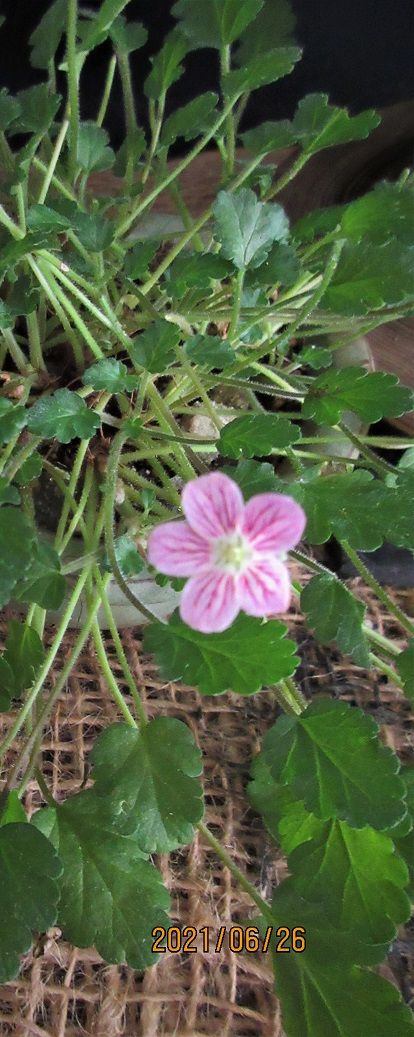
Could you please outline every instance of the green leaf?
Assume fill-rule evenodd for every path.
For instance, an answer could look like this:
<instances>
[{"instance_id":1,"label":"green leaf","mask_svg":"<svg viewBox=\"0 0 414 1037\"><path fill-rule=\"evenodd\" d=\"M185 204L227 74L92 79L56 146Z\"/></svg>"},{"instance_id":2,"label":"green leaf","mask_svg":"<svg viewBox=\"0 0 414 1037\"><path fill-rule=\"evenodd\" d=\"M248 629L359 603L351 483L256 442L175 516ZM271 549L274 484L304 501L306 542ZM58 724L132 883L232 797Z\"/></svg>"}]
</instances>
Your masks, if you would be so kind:
<instances>
[{"instance_id":1,"label":"green leaf","mask_svg":"<svg viewBox=\"0 0 414 1037\"><path fill-rule=\"evenodd\" d=\"M79 22L78 31L81 30L81 51L91 50L105 40L115 20L127 5L128 0L101 0L99 8L93 15L93 19L85 23Z\"/></svg>"},{"instance_id":2,"label":"green leaf","mask_svg":"<svg viewBox=\"0 0 414 1037\"><path fill-rule=\"evenodd\" d=\"M18 491L14 486L10 485L6 477L0 476L0 505L7 504L19 504L21 499Z\"/></svg>"},{"instance_id":3,"label":"green leaf","mask_svg":"<svg viewBox=\"0 0 414 1037\"><path fill-rule=\"evenodd\" d=\"M0 131L4 133L20 114L20 104L17 98L9 94L8 90L3 87L0 91Z\"/></svg>"},{"instance_id":4,"label":"green leaf","mask_svg":"<svg viewBox=\"0 0 414 1037\"><path fill-rule=\"evenodd\" d=\"M402 1001L396 988L381 977L365 969L354 967L350 969L332 965L332 948L337 948L336 933L332 930L330 936L330 946L325 947L325 961L321 963L309 963L307 952L274 955L274 964L276 983L276 994L281 999L283 1023L287 1037L321 1037L326 1034L330 1037L388 1037L392 1034L399 1037L413 1037L414 1031L411 1011ZM296 916L292 911L292 922L301 915L298 904ZM317 940L319 934L314 930L314 936Z\"/></svg>"},{"instance_id":5,"label":"green leaf","mask_svg":"<svg viewBox=\"0 0 414 1037\"><path fill-rule=\"evenodd\" d=\"M57 879L61 871L61 864L53 848L47 839L31 825L24 823L12 823L0 828L0 870L2 877L0 888L0 917L8 923L2 925L0 931L0 983L5 983L17 975L20 963L19 956L27 952L32 944L32 931L44 932L56 922L58 893Z\"/></svg>"},{"instance_id":6,"label":"green leaf","mask_svg":"<svg viewBox=\"0 0 414 1037\"><path fill-rule=\"evenodd\" d=\"M221 429L218 445L219 451L225 456L234 458L260 456L268 455L274 450L283 449L298 441L301 437L300 428L285 417L274 414L245 414L233 420Z\"/></svg>"},{"instance_id":7,"label":"green leaf","mask_svg":"<svg viewBox=\"0 0 414 1037\"><path fill-rule=\"evenodd\" d=\"M267 462L260 463L253 460L244 460L238 462L237 466L233 467L227 466L223 466L221 470L232 478L239 486L246 501L256 494L268 492L280 492L280 480L277 479L273 466Z\"/></svg>"},{"instance_id":8,"label":"green leaf","mask_svg":"<svg viewBox=\"0 0 414 1037\"><path fill-rule=\"evenodd\" d=\"M409 468L396 468L397 478L394 488L390 490L391 497L388 503L388 510L384 518L387 528L386 539L398 546L414 551L414 525L412 519L412 512L414 496L414 471Z\"/></svg>"},{"instance_id":9,"label":"green leaf","mask_svg":"<svg viewBox=\"0 0 414 1037\"><path fill-rule=\"evenodd\" d=\"M405 649L397 656L396 663L397 669L403 683L406 696L412 701L414 701L414 639L411 639L406 649Z\"/></svg>"},{"instance_id":10,"label":"green leaf","mask_svg":"<svg viewBox=\"0 0 414 1037\"><path fill-rule=\"evenodd\" d=\"M15 437L26 424L27 418L25 408L19 404L13 405L11 401L0 396L0 443L7 444Z\"/></svg>"},{"instance_id":11,"label":"green leaf","mask_svg":"<svg viewBox=\"0 0 414 1037\"><path fill-rule=\"evenodd\" d=\"M0 507L0 608L10 600L13 587L18 580L23 577L30 565L35 537L35 531L24 514L13 507Z\"/></svg>"},{"instance_id":12,"label":"green leaf","mask_svg":"<svg viewBox=\"0 0 414 1037\"><path fill-rule=\"evenodd\" d=\"M161 94L167 92L171 85L179 79L184 69L181 63L189 48L187 39L176 29L167 35L160 52L150 59L152 68L144 83L144 93L150 100L157 100Z\"/></svg>"},{"instance_id":13,"label":"green leaf","mask_svg":"<svg viewBox=\"0 0 414 1037\"><path fill-rule=\"evenodd\" d=\"M32 67L47 70L50 62L54 59L61 39L65 29L66 17L66 0L54 0L41 19L29 38L29 42L31 46L30 62Z\"/></svg>"},{"instance_id":14,"label":"green leaf","mask_svg":"<svg viewBox=\"0 0 414 1037\"><path fill-rule=\"evenodd\" d=\"M210 4L202 0L177 0L172 9L172 14L179 20L179 27L194 47L211 47L219 49L234 42L257 16L263 4L263 0L211 0Z\"/></svg>"},{"instance_id":15,"label":"green leaf","mask_svg":"<svg viewBox=\"0 0 414 1037\"><path fill-rule=\"evenodd\" d=\"M324 822L305 810L303 803L295 800L288 786L282 786L276 783L261 752L253 761L252 772L252 780L247 787L248 797L255 810L261 815L267 829L275 840L281 847L285 854L290 854L296 846L318 835L324 826Z\"/></svg>"},{"instance_id":16,"label":"green leaf","mask_svg":"<svg viewBox=\"0 0 414 1037\"><path fill-rule=\"evenodd\" d=\"M141 127L136 127L131 134L130 148L130 152L134 165L137 165L146 149L147 145L145 133ZM125 137L122 143L116 153L115 162L112 168L115 175L120 177L124 177L126 172L128 157L127 141ZM119 196L116 200L119 205Z\"/></svg>"},{"instance_id":17,"label":"green leaf","mask_svg":"<svg viewBox=\"0 0 414 1037\"><path fill-rule=\"evenodd\" d=\"M166 320L160 319L155 321L135 339L130 351L134 361L152 373L159 373L164 371L176 358L175 350L179 342L181 335L180 328Z\"/></svg>"},{"instance_id":18,"label":"green leaf","mask_svg":"<svg viewBox=\"0 0 414 1037\"><path fill-rule=\"evenodd\" d=\"M60 233L71 226L71 219L58 212L52 208L44 204L36 204L31 205L27 211L26 222L29 229L35 232L56 233Z\"/></svg>"},{"instance_id":19,"label":"green leaf","mask_svg":"<svg viewBox=\"0 0 414 1037\"><path fill-rule=\"evenodd\" d=\"M178 138L188 141L204 133L212 124L217 117L216 106L218 98L214 92L206 92L193 99L185 105L175 110L164 122L161 135L161 144L168 147Z\"/></svg>"},{"instance_id":20,"label":"green leaf","mask_svg":"<svg viewBox=\"0 0 414 1037\"><path fill-rule=\"evenodd\" d=\"M162 676L169 680L181 679L189 685L196 685L203 694L216 695L232 689L236 694L250 695L294 673L298 660L295 654L295 644L286 638L287 626L276 619L266 622L241 614L226 631L216 634L203 634L183 624L176 611L167 624L151 624L146 628L144 636L145 650L154 654Z\"/></svg>"},{"instance_id":21,"label":"green leaf","mask_svg":"<svg viewBox=\"0 0 414 1037\"><path fill-rule=\"evenodd\" d=\"M293 42L293 31L297 22L289 0L265 0L262 8L242 36L236 54L236 64L241 65L246 64L252 56L269 52L269 41L277 40L279 46Z\"/></svg>"},{"instance_id":22,"label":"green leaf","mask_svg":"<svg viewBox=\"0 0 414 1037\"><path fill-rule=\"evenodd\" d=\"M139 381L137 376L129 373L125 364L113 358L106 358L96 362L84 371L82 375L82 381L84 385L89 386L96 390L105 390L114 393L137 389Z\"/></svg>"},{"instance_id":23,"label":"green leaf","mask_svg":"<svg viewBox=\"0 0 414 1037\"><path fill-rule=\"evenodd\" d=\"M289 867L295 890L313 904L320 906L338 932L338 941L342 931L351 930L356 937L355 964L375 964L380 962L386 954L390 943L395 939L397 925L407 920L410 914L410 902L404 890L408 880L406 863L398 856L391 838L368 827L358 830L340 821L332 821L325 824L319 834L296 848L289 858ZM357 950L357 941L361 945Z\"/></svg>"},{"instance_id":24,"label":"green leaf","mask_svg":"<svg viewBox=\"0 0 414 1037\"><path fill-rule=\"evenodd\" d=\"M46 133L53 121L61 101L60 95L50 93L46 83L42 83L19 92L16 98L20 107L20 111L11 128L13 134L23 132L34 133L40 135Z\"/></svg>"},{"instance_id":25,"label":"green leaf","mask_svg":"<svg viewBox=\"0 0 414 1037\"><path fill-rule=\"evenodd\" d=\"M24 274L21 274L15 279L7 298L7 305L15 316L27 315L33 312L39 303L40 295L39 287L33 284L31 277Z\"/></svg>"},{"instance_id":26,"label":"green leaf","mask_svg":"<svg viewBox=\"0 0 414 1037\"><path fill-rule=\"evenodd\" d=\"M43 646L38 634L33 628L16 620L11 620L8 624L8 629L4 652L0 659L0 700L2 709L6 708L3 703L8 700L9 705L12 698L19 698L22 692L28 689L34 681L45 656Z\"/></svg>"},{"instance_id":27,"label":"green leaf","mask_svg":"<svg viewBox=\"0 0 414 1037\"><path fill-rule=\"evenodd\" d=\"M350 316L360 316L372 310L380 309L385 305L396 305L414 299L414 248L404 247L397 241L392 240L381 246L368 242L345 243L334 275L319 305L323 309Z\"/></svg>"},{"instance_id":28,"label":"green leaf","mask_svg":"<svg viewBox=\"0 0 414 1037\"><path fill-rule=\"evenodd\" d=\"M351 655L357 665L368 668L370 666L368 642L362 628L366 609L362 601L358 600L339 579L328 574L318 574L303 588L301 595L301 607L306 616L308 623L320 641L325 644L336 641L342 652Z\"/></svg>"},{"instance_id":29,"label":"green leaf","mask_svg":"<svg viewBox=\"0 0 414 1037\"><path fill-rule=\"evenodd\" d=\"M213 206L213 212L215 223L215 235L221 246L221 252L224 257L231 260L240 271L250 267L258 267L266 258L274 241L285 241L288 235L289 223L283 208L276 204L266 204L259 201L253 191L247 188L243 188L235 193L220 191Z\"/></svg>"},{"instance_id":30,"label":"green leaf","mask_svg":"<svg viewBox=\"0 0 414 1037\"><path fill-rule=\"evenodd\" d=\"M0 817L0 828L12 823L27 823L27 818L26 813L19 798L17 790L12 790L8 792L4 789L1 794ZM6 792L5 799L4 799L4 792Z\"/></svg>"},{"instance_id":31,"label":"green leaf","mask_svg":"<svg viewBox=\"0 0 414 1037\"><path fill-rule=\"evenodd\" d=\"M187 290L194 287L203 289L205 294L207 282L214 280L222 280L233 273L233 266L222 257L213 253L188 253L178 257L171 266L167 274L169 291L173 287L174 295L180 298L185 294Z\"/></svg>"},{"instance_id":32,"label":"green leaf","mask_svg":"<svg viewBox=\"0 0 414 1037\"><path fill-rule=\"evenodd\" d=\"M373 423L384 417L398 416L414 408L414 395L410 389L401 385L396 375L379 372L370 373L359 367L350 367L338 370L332 369L316 378L311 386L302 408L303 417L312 418L319 424L335 425L347 409L354 412L366 422Z\"/></svg>"},{"instance_id":33,"label":"green leaf","mask_svg":"<svg viewBox=\"0 0 414 1037\"><path fill-rule=\"evenodd\" d=\"M116 50L127 55L145 46L148 38L148 32L142 23L138 22L128 22L124 15L119 15L112 24L110 31L110 35Z\"/></svg>"},{"instance_id":34,"label":"green leaf","mask_svg":"<svg viewBox=\"0 0 414 1037\"><path fill-rule=\"evenodd\" d=\"M292 123L295 138L305 149L309 155L328 147L366 138L375 127L379 125L380 118L374 110L366 110L351 118L346 109L330 105L328 95L321 93L314 93L306 96L300 101Z\"/></svg>"},{"instance_id":35,"label":"green leaf","mask_svg":"<svg viewBox=\"0 0 414 1037\"><path fill-rule=\"evenodd\" d=\"M139 574L144 569L145 565L144 560L137 550L133 541L126 533L115 540L115 554L117 562L123 576L127 578Z\"/></svg>"},{"instance_id":36,"label":"green leaf","mask_svg":"<svg viewBox=\"0 0 414 1037\"><path fill-rule=\"evenodd\" d=\"M81 243L89 252L101 252L108 248L111 244L114 238L115 229L113 224L108 220L98 214L91 214L78 212L74 220L74 228Z\"/></svg>"},{"instance_id":37,"label":"green leaf","mask_svg":"<svg viewBox=\"0 0 414 1037\"><path fill-rule=\"evenodd\" d=\"M250 60L239 69L228 72L222 77L224 93L229 97L236 96L242 93L258 89L274 82L290 73L295 65L301 58L302 50L297 47L277 47L264 54L260 54Z\"/></svg>"},{"instance_id":38,"label":"green leaf","mask_svg":"<svg viewBox=\"0 0 414 1037\"><path fill-rule=\"evenodd\" d=\"M17 582L13 592L13 597L18 600L33 602L47 609L58 609L62 603L66 590L66 582L61 572L60 561L59 557L54 549L45 543L38 541L33 545L30 563L23 577Z\"/></svg>"},{"instance_id":39,"label":"green leaf","mask_svg":"<svg viewBox=\"0 0 414 1037\"><path fill-rule=\"evenodd\" d=\"M126 276L133 280L144 280L148 273L148 268L155 255L159 247L159 242L148 240L150 241L137 242L126 255L125 259L124 270Z\"/></svg>"},{"instance_id":40,"label":"green leaf","mask_svg":"<svg viewBox=\"0 0 414 1037\"><path fill-rule=\"evenodd\" d=\"M343 702L321 699L311 704L299 717L284 716L265 735L262 752L264 760L276 782L289 787L295 799L303 801L307 809L323 820L337 818L357 827L371 826L379 830L391 828L398 823L405 814L404 785L398 774L399 761L395 754L383 746L378 737L378 729L372 718Z\"/></svg>"},{"instance_id":41,"label":"green leaf","mask_svg":"<svg viewBox=\"0 0 414 1037\"><path fill-rule=\"evenodd\" d=\"M106 130L91 121L80 122L77 144L77 163L84 172L89 173L94 170L99 171L110 169L115 160L115 155L112 149L108 146L109 136Z\"/></svg>"},{"instance_id":42,"label":"green leaf","mask_svg":"<svg viewBox=\"0 0 414 1037\"><path fill-rule=\"evenodd\" d=\"M236 353L230 345L228 341L217 336L213 336L198 334L186 342L185 347L185 352L189 360L197 366L205 367L209 370L216 368L220 370L224 370L232 366L237 359Z\"/></svg>"},{"instance_id":43,"label":"green leaf","mask_svg":"<svg viewBox=\"0 0 414 1037\"><path fill-rule=\"evenodd\" d=\"M43 459L37 451L34 451L23 463L13 479L20 486L26 486L32 481L38 478L42 470L43 463Z\"/></svg>"},{"instance_id":44,"label":"green leaf","mask_svg":"<svg viewBox=\"0 0 414 1037\"><path fill-rule=\"evenodd\" d=\"M240 135L244 147L258 155L264 155L277 150L291 146L294 141L294 136L291 123L287 120L282 120L278 121L267 121L252 129Z\"/></svg>"},{"instance_id":45,"label":"green leaf","mask_svg":"<svg viewBox=\"0 0 414 1037\"><path fill-rule=\"evenodd\" d=\"M116 828L103 800L89 790L69 798L60 806L39 811L33 821L49 838L58 851L63 864L58 922L67 940L79 947L95 946L100 955L109 963L127 962L133 968L142 969L155 963L156 957L151 950L152 941L151 932L156 925L167 926L169 922L166 912L169 906L169 896L156 869L145 858L134 836L123 836Z\"/></svg>"},{"instance_id":46,"label":"green leaf","mask_svg":"<svg viewBox=\"0 0 414 1037\"><path fill-rule=\"evenodd\" d=\"M50 439L55 438L61 443L67 443L76 438L90 439L100 426L100 416L88 408L84 400L78 394L67 389L59 389L53 395L41 397L32 407L28 415L28 427L34 434Z\"/></svg>"},{"instance_id":47,"label":"green leaf","mask_svg":"<svg viewBox=\"0 0 414 1037\"><path fill-rule=\"evenodd\" d=\"M314 345L311 345L301 350L300 355L301 364L309 366L313 369L316 370L330 366L332 359L332 352L328 349Z\"/></svg>"},{"instance_id":48,"label":"green leaf","mask_svg":"<svg viewBox=\"0 0 414 1037\"><path fill-rule=\"evenodd\" d=\"M301 267L300 260L293 246L287 244L276 242L271 248L267 257L258 269L249 270L245 282L246 286L257 286L272 287L276 284L281 284L285 287L289 287L296 283L299 276Z\"/></svg>"},{"instance_id":49,"label":"green leaf","mask_svg":"<svg viewBox=\"0 0 414 1037\"><path fill-rule=\"evenodd\" d=\"M116 813L117 821L125 834L133 832L140 847L146 853L165 853L192 841L195 824L203 817L202 789L197 778L202 770L201 755L187 726L175 718L157 717L139 731L125 724L110 725L98 738L92 752L93 772L97 794L107 797Z\"/></svg>"},{"instance_id":50,"label":"green leaf","mask_svg":"<svg viewBox=\"0 0 414 1037\"><path fill-rule=\"evenodd\" d=\"M413 188L410 184L402 185L384 182L377 185L373 190L343 207L343 213L341 221L341 232L350 240L355 242L363 241L381 245L393 238L407 246L411 246L413 241L412 229L414 214L414 193Z\"/></svg>"},{"instance_id":51,"label":"green leaf","mask_svg":"<svg viewBox=\"0 0 414 1037\"><path fill-rule=\"evenodd\" d=\"M316 544L324 543L332 534L340 540L347 540L356 550L373 551L391 536L392 542L407 547L413 535L412 526L412 498L408 492L406 501L401 491L397 505L397 493L378 480L365 470L356 470L351 473L340 473L287 485L279 480L278 485L279 492L287 492L303 506L307 516L306 537L309 543Z\"/></svg>"},{"instance_id":52,"label":"green leaf","mask_svg":"<svg viewBox=\"0 0 414 1037\"><path fill-rule=\"evenodd\" d=\"M408 866L410 883L409 884L409 892L413 900L414 896L414 768L406 766L401 768L401 775L405 783L407 790L408 822L409 824L408 832L395 836L395 842L396 848L403 858Z\"/></svg>"}]
</instances>

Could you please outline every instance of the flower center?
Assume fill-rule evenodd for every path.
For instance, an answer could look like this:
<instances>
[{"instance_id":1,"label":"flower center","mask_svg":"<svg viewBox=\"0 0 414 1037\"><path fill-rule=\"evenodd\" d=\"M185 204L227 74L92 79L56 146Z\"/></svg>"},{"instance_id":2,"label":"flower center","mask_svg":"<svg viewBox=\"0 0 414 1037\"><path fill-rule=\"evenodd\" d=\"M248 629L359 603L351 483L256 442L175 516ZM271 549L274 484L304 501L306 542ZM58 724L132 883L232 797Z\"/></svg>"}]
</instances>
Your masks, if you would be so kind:
<instances>
[{"instance_id":1,"label":"flower center","mask_svg":"<svg viewBox=\"0 0 414 1037\"><path fill-rule=\"evenodd\" d=\"M251 546L244 536L239 533L233 533L219 538L218 538L214 545L213 554L213 562L220 568L228 572L236 574L244 570L250 562L253 556L253 551Z\"/></svg>"}]
</instances>

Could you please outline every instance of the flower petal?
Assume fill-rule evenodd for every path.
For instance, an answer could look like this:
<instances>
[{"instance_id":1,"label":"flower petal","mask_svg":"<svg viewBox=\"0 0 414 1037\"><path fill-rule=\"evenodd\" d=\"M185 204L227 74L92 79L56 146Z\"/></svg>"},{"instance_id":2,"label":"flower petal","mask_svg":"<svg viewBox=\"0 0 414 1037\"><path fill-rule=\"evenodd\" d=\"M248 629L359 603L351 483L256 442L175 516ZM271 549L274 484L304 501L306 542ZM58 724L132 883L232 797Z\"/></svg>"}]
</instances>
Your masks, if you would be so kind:
<instances>
[{"instance_id":1,"label":"flower petal","mask_svg":"<svg viewBox=\"0 0 414 1037\"><path fill-rule=\"evenodd\" d=\"M221 632L231 625L239 610L234 577L229 574L220 573L217 569L212 569L189 579L182 593L180 605L180 615L184 622L193 629L206 633Z\"/></svg>"},{"instance_id":2,"label":"flower petal","mask_svg":"<svg viewBox=\"0 0 414 1037\"><path fill-rule=\"evenodd\" d=\"M287 611L290 602L291 590L289 573L286 566L280 560L272 558L264 558L256 561L239 577L238 588L239 605L247 614L255 616L267 616Z\"/></svg>"},{"instance_id":3,"label":"flower petal","mask_svg":"<svg viewBox=\"0 0 414 1037\"><path fill-rule=\"evenodd\" d=\"M185 577L199 572L201 568L209 564L209 544L194 532L186 521L171 521L159 525L153 529L149 537L147 552L149 563L166 575Z\"/></svg>"},{"instance_id":4,"label":"flower petal","mask_svg":"<svg viewBox=\"0 0 414 1037\"><path fill-rule=\"evenodd\" d=\"M306 522L306 516L300 505L289 496L273 493L264 493L252 497L245 506L241 529L255 550L261 553L280 552L291 549L300 541Z\"/></svg>"},{"instance_id":5,"label":"flower petal","mask_svg":"<svg viewBox=\"0 0 414 1037\"><path fill-rule=\"evenodd\" d=\"M244 503L242 494L235 482L222 473L215 472L200 477L189 482L184 488L182 495L182 506L188 522L195 532L209 541L235 530L237 523L243 512Z\"/></svg>"}]
</instances>

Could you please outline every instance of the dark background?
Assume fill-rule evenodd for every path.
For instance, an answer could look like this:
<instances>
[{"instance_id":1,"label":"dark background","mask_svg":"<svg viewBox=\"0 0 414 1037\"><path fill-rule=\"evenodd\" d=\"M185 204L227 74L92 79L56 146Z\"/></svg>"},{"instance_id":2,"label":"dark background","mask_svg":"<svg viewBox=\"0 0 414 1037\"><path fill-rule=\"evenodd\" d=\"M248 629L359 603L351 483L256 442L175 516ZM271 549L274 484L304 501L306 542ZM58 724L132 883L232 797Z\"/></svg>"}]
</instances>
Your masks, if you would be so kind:
<instances>
[{"instance_id":1,"label":"dark background","mask_svg":"<svg viewBox=\"0 0 414 1037\"><path fill-rule=\"evenodd\" d=\"M346 105L355 113L366 107L384 106L414 97L414 0L293 0L292 4L297 18L296 39L305 48L302 60L291 75L255 93L249 103L243 123L245 129L267 119L291 117L299 99L309 91L326 91L333 102ZM0 84L14 92L43 80L43 73L30 67L27 42L29 35L49 5L48 0L0 0L0 10L7 20L0 29ZM126 12L129 19L142 20L150 32L147 46L131 56L137 111L144 125L146 106L141 84L149 70L149 56L158 50L165 34L175 23L170 13L174 0L131 0ZM217 88L217 54L214 50L206 49L188 55L185 60L186 73L168 94L168 112L205 90ZM98 108L108 59L111 52L109 44L102 44L88 59L82 74L82 118L93 118ZM106 122L114 147L118 146L123 138L122 102L118 78L116 77ZM88 0L87 7L99 9L99 0ZM64 91L65 77L59 74L58 85Z\"/></svg>"}]
</instances>

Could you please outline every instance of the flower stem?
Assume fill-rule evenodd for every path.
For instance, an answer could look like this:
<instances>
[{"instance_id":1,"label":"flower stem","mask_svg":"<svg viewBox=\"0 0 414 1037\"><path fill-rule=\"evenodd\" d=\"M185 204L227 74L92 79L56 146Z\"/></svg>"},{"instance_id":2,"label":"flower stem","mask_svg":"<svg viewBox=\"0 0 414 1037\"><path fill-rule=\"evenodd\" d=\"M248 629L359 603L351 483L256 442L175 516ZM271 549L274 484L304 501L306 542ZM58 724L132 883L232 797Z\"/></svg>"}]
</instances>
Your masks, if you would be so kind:
<instances>
[{"instance_id":1,"label":"flower stem","mask_svg":"<svg viewBox=\"0 0 414 1037\"><path fill-rule=\"evenodd\" d=\"M121 666L126 682L130 692L141 727L145 726L148 721L144 706L131 671L128 662L116 624L102 577L96 565L94 574L101 596L101 601L119 662Z\"/></svg>"},{"instance_id":2,"label":"flower stem","mask_svg":"<svg viewBox=\"0 0 414 1037\"><path fill-rule=\"evenodd\" d=\"M69 138L69 176L72 184L75 180L77 164L77 148L79 125L79 104L77 58L76 47L78 10L77 0L67 0L66 56L67 61L69 116L70 133Z\"/></svg>"},{"instance_id":3,"label":"flower stem","mask_svg":"<svg viewBox=\"0 0 414 1037\"><path fill-rule=\"evenodd\" d=\"M271 910L269 905L260 895L241 870L233 861L225 849L204 823L201 820L197 825L198 830L204 838L210 845L218 857L233 876L241 887L250 897L265 917L271 917Z\"/></svg>"},{"instance_id":4,"label":"flower stem","mask_svg":"<svg viewBox=\"0 0 414 1037\"><path fill-rule=\"evenodd\" d=\"M130 727L137 727L136 722L120 690L110 667L99 626L95 618L91 629L97 656L102 672L110 689L112 696L124 718Z\"/></svg>"},{"instance_id":5,"label":"flower stem","mask_svg":"<svg viewBox=\"0 0 414 1037\"><path fill-rule=\"evenodd\" d=\"M64 119L55 143L51 159L47 168L41 190L39 194L38 201L39 204L44 204L55 170L66 136L69 126L69 119Z\"/></svg>"}]
</instances>

